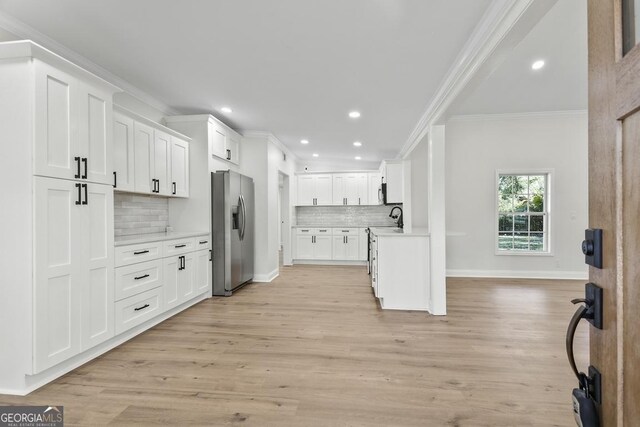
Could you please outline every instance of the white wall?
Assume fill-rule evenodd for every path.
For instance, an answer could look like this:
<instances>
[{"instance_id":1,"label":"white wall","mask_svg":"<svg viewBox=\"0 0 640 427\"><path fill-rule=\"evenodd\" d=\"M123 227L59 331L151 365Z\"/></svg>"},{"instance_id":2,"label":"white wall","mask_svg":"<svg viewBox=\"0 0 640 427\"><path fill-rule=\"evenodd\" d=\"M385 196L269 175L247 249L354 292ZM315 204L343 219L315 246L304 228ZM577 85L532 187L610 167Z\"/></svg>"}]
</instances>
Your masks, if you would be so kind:
<instances>
[{"instance_id":1,"label":"white wall","mask_svg":"<svg viewBox=\"0 0 640 427\"><path fill-rule=\"evenodd\" d=\"M412 227L428 227L428 200L429 196L428 191L429 160L428 153L428 135L426 135L411 152L407 158L411 164L411 217Z\"/></svg>"},{"instance_id":2,"label":"white wall","mask_svg":"<svg viewBox=\"0 0 640 427\"><path fill-rule=\"evenodd\" d=\"M447 272L449 276L531 277L554 278L587 278L587 270L580 248L588 223L587 112L567 112L514 115L465 116L453 118L446 123L446 210L447 240ZM495 233L496 169L512 169L526 171L532 169L553 169L551 203L551 240L552 256L508 256L495 254Z\"/></svg>"}]
</instances>

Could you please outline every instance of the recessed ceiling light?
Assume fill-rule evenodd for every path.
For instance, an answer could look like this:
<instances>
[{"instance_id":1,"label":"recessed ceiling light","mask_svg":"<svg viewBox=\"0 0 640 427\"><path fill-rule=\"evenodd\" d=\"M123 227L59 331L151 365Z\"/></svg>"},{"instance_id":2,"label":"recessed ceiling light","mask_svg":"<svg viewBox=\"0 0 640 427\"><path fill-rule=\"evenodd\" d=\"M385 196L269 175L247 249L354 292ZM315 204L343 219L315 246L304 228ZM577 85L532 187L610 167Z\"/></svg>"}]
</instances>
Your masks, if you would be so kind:
<instances>
[{"instance_id":1,"label":"recessed ceiling light","mask_svg":"<svg viewBox=\"0 0 640 427\"><path fill-rule=\"evenodd\" d=\"M352 144L356 147L361 147L362 145L362 143L358 141L357 141Z\"/></svg>"},{"instance_id":2,"label":"recessed ceiling light","mask_svg":"<svg viewBox=\"0 0 640 427\"><path fill-rule=\"evenodd\" d=\"M309 143L309 141L305 139L304 139L300 141L301 144L305 144L305 145Z\"/></svg>"},{"instance_id":3,"label":"recessed ceiling light","mask_svg":"<svg viewBox=\"0 0 640 427\"><path fill-rule=\"evenodd\" d=\"M359 118L361 116L360 112L356 111L353 111L349 112L349 117L352 118Z\"/></svg>"},{"instance_id":4,"label":"recessed ceiling light","mask_svg":"<svg viewBox=\"0 0 640 427\"><path fill-rule=\"evenodd\" d=\"M315 157L319 157L319 154L317 153L313 153L312 156Z\"/></svg>"},{"instance_id":5,"label":"recessed ceiling light","mask_svg":"<svg viewBox=\"0 0 640 427\"><path fill-rule=\"evenodd\" d=\"M544 67L545 63L545 61L543 60L538 60L534 62L533 63L531 67L534 70L538 70Z\"/></svg>"},{"instance_id":6,"label":"recessed ceiling light","mask_svg":"<svg viewBox=\"0 0 640 427\"><path fill-rule=\"evenodd\" d=\"M361 160L361 157L359 156L355 156L355 160Z\"/></svg>"},{"instance_id":7,"label":"recessed ceiling light","mask_svg":"<svg viewBox=\"0 0 640 427\"><path fill-rule=\"evenodd\" d=\"M222 107L221 110L224 113L232 113L232 109L228 107Z\"/></svg>"}]
</instances>

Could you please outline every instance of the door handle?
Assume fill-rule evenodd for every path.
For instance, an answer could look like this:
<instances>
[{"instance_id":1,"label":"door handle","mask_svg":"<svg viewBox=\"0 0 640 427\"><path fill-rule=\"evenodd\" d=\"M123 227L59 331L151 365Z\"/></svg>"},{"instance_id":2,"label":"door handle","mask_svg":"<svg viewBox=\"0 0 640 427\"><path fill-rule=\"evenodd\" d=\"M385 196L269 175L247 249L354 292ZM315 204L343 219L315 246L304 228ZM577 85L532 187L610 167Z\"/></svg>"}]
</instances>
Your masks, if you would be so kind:
<instances>
[{"instance_id":1,"label":"door handle","mask_svg":"<svg viewBox=\"0 0 640 427\"><path fill-rule=\"evenodd\" d=\"M88 185L86 184L82 184L82 186L84 190L84 201L82 201L82 205L88 205Z\"/></svg>"},{"instance_id":2,"label":"door handle","mask_svg":"<svg viewBox=\"0 0 640 427\"><path fill-rule=\"evenodd\" d=\"M74 157L74 161L76 162L77 171L74 177L76 178L80 178L81 176L81 171L80 173L81 168L80 161L80 157Z\"/></svg>"},{"instance_id":3,"label":"door handle","mask_svg":"<svg viewBox=\"0 0 640 427\"><path fill-rule=\"evenodd\" d=\"M87 179L88 175L88 159L86 158L82 158L82 162L84 167L84 174L82 175L82 179Z\"/></svg>"},{"instance_id":4,"label":"door handle","mask_svg":"<svg viewBox=\"0 0 640 427\"><path fill-rule=\"evenodd\" d=\"M81 203L82 196L81 189L81 185L80 183L76 183L75 186L77 189L78 190L77 199L75 202L76 205L80 205Z\"/></svg>"}]
</instances>

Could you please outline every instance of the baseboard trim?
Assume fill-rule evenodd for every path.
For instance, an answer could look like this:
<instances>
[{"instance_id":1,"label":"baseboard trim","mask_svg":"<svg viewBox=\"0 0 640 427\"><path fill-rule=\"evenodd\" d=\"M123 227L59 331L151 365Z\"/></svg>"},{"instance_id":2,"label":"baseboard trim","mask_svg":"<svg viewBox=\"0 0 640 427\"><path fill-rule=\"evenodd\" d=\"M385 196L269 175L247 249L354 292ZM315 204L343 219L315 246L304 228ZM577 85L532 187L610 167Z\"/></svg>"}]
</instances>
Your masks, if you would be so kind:
<instances>
[{"instance_id":1,"label":"baseboard trim","mask_svg":"<svg viewBox=\"0 0 640 427\"><path fill-rule=\"evenodd\" d=\"M505 270L447 270L446 277L495 278L530 279L571 280L588 280L588 272L584 271L541 271Z\"/></svg>"},{"instance_id":2,"label":"baseboard trim","mask_svg":"<svg viewBox=\"0 0 640 427\"><path fill-rule=\"evenodd\" d=\"M75 356L38 374L32 375L26 375L27 383L25 388L17 389L0 388L0 394L25 396L43 386L93 360L103 354L119 346L140 334L170 318L182 311L210 297L210 292L196 296L190 300L185 302L179 306L173 308L164 313L114 337L99 345Z\"/></svg>"},{"instance_id":3,"label":"baseboard trim","mask_svg":"<svg viewBox=\"0 0 640 427\"><path fill-rule=\"evenodd\" d=\"M272 281L279 276L279 270L278 268L267 274L258 274L254 275L253 282L264 283L268 283Z\"/></svg>"},{"instance_id":4,"label":"baseboard trim","mask_svg":"<svg viewBox=\"0 0 640 427\"><path fill-rule=\"evenodd\" d=\"M366 266L368 261L352 260L297 260L293 260L293 265L323 265L346 266Z\"/></svg>"}]
</instances>

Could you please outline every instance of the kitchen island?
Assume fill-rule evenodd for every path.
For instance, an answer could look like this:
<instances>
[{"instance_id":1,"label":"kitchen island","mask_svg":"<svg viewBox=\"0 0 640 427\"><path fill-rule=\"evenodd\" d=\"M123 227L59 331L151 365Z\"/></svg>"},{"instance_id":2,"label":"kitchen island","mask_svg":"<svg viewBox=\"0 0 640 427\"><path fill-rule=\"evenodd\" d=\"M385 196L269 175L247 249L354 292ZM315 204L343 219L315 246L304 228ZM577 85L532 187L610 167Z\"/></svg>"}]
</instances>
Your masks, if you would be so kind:
<instances>
[{"instance_id":1,"label":"kitchen island","mask_svg":"<svg viewBox=\"0 0 640 427\"><path fill-rule=\"evenodd\" d=\"M430 311L429 249L429 231L424 228L414 228L410 231L399 228L375 228L370 228L369 239L369 252L371 283L374 295L378 298L382 309Z\"/></svg>"}]
</instances>

